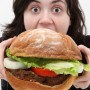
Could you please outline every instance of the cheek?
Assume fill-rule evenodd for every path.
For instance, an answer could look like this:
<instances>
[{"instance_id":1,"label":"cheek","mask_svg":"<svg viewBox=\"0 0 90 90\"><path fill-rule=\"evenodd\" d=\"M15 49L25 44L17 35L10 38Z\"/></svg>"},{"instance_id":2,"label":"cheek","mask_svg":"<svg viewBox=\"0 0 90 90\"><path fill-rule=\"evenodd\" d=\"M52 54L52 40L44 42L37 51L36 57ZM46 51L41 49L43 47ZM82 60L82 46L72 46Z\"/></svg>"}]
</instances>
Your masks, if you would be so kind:
<instances>
[{"instance_id":1,"label":"cheek","mask_svg":"<svg viewBox=\"0 0 90 90\"><path fill-rule=\"evenodd\" d=\"M24 14L24 25L26 30L33 29L36 27L36 21L34 17L32 15L28 14Z\"/></svg>"},{"instance_id":2,"label":"cheek","mask_svg":"<svg viewBox=\"0 0 90 90\"><path fill-rule=\"evenodd\" d=\"M58 20L57 25L57 30L58 32L67 33L68 29L70 25L70 18L68 16L67 18L63 18Z\"/></svg>"}]
</instances>

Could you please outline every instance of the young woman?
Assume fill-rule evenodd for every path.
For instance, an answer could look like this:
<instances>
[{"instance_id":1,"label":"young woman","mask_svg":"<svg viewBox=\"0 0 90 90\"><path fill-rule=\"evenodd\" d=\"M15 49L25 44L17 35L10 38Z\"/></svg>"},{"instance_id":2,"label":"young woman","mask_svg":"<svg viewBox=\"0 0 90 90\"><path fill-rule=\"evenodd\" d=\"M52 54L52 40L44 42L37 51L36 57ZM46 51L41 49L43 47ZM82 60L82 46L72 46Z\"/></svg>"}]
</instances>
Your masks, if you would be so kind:
<instances>
[{"instance_id":1,"label":"young woman","mask_svg":"<svg viewBox=\"0 0 90 90\"><path fill-rule=\"evenodd\" d=\"M4 31L2 36L0 39L1 40L0 47L0 78L3 79L2 82L2 90L13 90L5 80L7 80L4 69L3 62L5 56L4 53L5 49L10 45L15 38L14 36L16 36L22 32L26 30L38 28L46 28L54 30L57 32L61 32L65 33L69 35L74 39L77 44L83 55L83 62L86 63L90 64L90 44L89 39L90 41L90 36L87 36L83 34L83 33L85 29L85 24L83 11L82 11L80 6L78 0L15 0L13 6L15 17L11 24L7 25L5 30ZM80 75L74 83L70 90L79 90L83 89L90 90L89 86L90 84L90 72L84 72L81 76Z\"/></svg>"}]
</instances>

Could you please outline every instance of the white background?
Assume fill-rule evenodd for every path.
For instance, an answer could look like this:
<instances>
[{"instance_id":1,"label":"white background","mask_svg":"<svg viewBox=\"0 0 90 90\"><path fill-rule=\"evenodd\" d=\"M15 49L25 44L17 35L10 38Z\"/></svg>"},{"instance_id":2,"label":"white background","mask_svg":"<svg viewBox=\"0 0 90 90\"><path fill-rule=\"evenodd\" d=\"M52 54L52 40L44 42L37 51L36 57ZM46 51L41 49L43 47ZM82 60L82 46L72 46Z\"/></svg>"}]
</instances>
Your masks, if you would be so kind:
<instances>
[{"instance_id":1,"label":"white background","mask_svg":"<svg viewBox=\"0 0 90 90\"><path fill-rule=\"evenodd\" d=\"M10 23L14 17L13 10L12 11L12 6L13 0L0 0L0 36L1 36L2 32L1 31L3 28L1 25L1 24L4 25ZM88 34L90 35L90 24L89 26L90 20L90 0L79 0L81 4L83 10L85 14L86 19L87 33Z\"/></svg>"}]
</instances>

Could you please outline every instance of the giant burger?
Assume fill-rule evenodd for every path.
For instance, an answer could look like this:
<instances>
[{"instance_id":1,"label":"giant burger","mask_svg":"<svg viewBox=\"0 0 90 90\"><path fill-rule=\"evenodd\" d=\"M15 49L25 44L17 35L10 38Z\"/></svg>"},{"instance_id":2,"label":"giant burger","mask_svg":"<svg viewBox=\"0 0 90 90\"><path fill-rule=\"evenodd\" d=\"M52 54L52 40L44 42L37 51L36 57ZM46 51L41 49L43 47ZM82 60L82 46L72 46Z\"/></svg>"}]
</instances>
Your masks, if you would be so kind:
<instances>
[{"instance_id":1,"label":"giant burger","mask_svg":"<svg viewBox=\"0 0 90 90\"><path fill-rule=\"evenodd\" d=\"M6 74L8 81L12 87L16 90L68 90L72 85L78 75L78 73L82 73L83 69L84 70L88 71L89 69L88 65L86 65L82 64L81 59L82 61L82 56L80 52L80 51L75 43L72 38L71 38L67 35L66 34L58 33L52 30L39 28L40 29L28 30L26 31L17 36L10 46L6 51L8 58L5 58L4 63Z\"/></svg>"}]
</instances>

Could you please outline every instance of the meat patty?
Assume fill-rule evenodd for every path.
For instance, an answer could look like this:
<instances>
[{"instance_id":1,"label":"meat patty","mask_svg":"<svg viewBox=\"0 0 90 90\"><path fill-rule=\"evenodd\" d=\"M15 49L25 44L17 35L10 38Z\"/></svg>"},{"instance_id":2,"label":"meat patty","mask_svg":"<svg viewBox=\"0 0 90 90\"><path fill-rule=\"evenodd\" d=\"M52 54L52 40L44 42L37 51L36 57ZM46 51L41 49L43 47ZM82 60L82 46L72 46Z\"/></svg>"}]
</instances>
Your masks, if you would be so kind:
<instances>
[{"instance_id":1,"label":"meat patty","mask_svg":"<svg viewBox=\"0 0 90 90\"><path fill-rule=\"evenodd\" d=\"M22 80L24 80L34 82L38 82L45 85L51 86L58 85L63 83L63 81L64 81L71 75L65 75L61 74L55 77L44 77L36 75L35 73L30 70L32 69L20 69L14 70L8 69L14 76Z\"/></svg>"}]
</instances>

